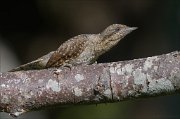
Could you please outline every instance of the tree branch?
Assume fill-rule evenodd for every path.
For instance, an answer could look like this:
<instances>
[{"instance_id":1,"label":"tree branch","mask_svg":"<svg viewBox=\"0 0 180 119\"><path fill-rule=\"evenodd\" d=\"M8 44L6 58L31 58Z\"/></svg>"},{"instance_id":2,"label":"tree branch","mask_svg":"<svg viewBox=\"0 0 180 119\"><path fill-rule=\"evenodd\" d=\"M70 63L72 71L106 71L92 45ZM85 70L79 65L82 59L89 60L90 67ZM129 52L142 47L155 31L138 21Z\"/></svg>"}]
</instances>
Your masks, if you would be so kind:
<instances>
[{"instance_id":1,"label":"tree branch","mask_svg":"<svg viewBox=\"0 0 180 119\"><path fill-rule=\"evenodd\" d=\"M9 113L14 116L18 116L28 111L45 107L57 105L82 104L89 104L109 102L116 102L125 100L133 98L145 97L149 97L166 94L173 93L180 91L180 52L173 52L168 54L139 59L109 63L98 64L88 65L83 65L75 67L69 68L65 67L59 68L53 68L41 70L30 70L26 71L10 72L0 73L0 111Z\"/></svg>"}]
</instances>

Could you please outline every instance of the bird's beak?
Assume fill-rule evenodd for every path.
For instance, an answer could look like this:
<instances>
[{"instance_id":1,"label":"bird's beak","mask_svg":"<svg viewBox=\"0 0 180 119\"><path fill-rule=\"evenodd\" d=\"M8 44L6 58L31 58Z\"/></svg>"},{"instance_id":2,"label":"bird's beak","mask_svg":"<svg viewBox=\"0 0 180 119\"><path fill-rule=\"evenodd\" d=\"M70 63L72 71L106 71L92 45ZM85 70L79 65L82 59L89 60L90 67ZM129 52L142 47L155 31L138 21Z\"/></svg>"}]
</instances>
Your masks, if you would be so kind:
<instances>
[{"instance_id":1,"label":"bird's beak","mask_svg":"<svg viewBox=\"0 0 180 119\"><path fill-rule=\"evenodd\" d=\"M132 31L137 29L139 27L129 27L125 30L130 31Z\"/></svg>"},{"instance_id":2,"label":"bird's beak","mask_svg":"<svg viewBox=\"0 0 180 119\"><path fill-rule=\"evenodd\" d=\"M139 27L127 27L124 29L124 33L127 34L128 34L133 31L137 29Z\"/></svg>"}]
</instances>

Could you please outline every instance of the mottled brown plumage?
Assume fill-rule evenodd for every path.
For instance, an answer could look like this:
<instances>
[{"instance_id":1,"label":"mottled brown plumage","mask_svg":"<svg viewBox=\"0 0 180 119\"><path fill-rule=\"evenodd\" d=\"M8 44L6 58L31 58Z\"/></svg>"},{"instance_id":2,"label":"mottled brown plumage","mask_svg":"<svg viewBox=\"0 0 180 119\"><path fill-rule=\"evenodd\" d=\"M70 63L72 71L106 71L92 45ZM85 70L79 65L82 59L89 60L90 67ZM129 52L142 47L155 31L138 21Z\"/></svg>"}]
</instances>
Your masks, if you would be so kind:
<instances>
[{"instance_id":1,"label":"mottled brown plumage","mask_svg":"<svg viewBox=\"0 0 180 119\"><path fill-rule=\"evenodd\" d=\"M136 29L136 27L129 27L125 25L117 24L113 24L106 28L105 30L98 34L84 34L76 36L70 39L65 42L55 51L53 51L42 57L36 60L26 64L20 66L10 71L26 70L39 69L54 67L67 66L72 66L84 64L90 64L96 61L97 58L117 44L121 39L127 35L127 34Z\"/></svg>"},{"instance_id":2,"label":"mottled brown plumage","mask_svg":"<svg viewBox=\"0 0 180 119\"><path fill-rule=\"evenodd\" d=\"M72 60L76 58L82 53L85 48L84 46L88 39L87 39L86 35L80 35L78 36L77 36L69 40L61 45L52 55L46 65L46 67L58 67L64 65L62 64L67 64Z\"/></svg>"}]
</instances>

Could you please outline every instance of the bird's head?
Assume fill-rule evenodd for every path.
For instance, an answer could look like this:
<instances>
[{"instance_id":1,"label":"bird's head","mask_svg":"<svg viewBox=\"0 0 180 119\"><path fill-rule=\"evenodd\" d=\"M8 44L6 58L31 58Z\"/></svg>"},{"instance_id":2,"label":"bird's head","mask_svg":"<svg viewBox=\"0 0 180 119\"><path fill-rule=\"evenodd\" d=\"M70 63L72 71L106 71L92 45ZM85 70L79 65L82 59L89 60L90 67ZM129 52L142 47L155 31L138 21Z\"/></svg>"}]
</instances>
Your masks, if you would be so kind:
<instances>
[{"instance_id":1,"label":"bird's head","mask_svg":"<svg viewBox=\"0 0 180 119\"><path fill-rule=\"evenodd\" d=\"M114 46L123 38L128 34L134 30L138 28L136 27L129 27L125 25L119 24L115 24L111 25L105 29L105 30L101 32L100 36L99 36L101 40L99 43L99 47L97 47L97 50L101 51L99 52L103 51L102 53L107 51L108 50L112 47Z\"/></svg>"}]
</instances>

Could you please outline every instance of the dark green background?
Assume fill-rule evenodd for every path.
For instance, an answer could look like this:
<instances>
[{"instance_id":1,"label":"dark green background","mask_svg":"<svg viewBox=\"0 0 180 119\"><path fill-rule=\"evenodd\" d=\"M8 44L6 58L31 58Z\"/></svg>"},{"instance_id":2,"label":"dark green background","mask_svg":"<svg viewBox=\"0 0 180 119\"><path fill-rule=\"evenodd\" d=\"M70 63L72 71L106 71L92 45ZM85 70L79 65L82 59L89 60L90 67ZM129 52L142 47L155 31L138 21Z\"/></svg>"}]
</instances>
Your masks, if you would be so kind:
<instances>
[{"instance_id":1,"label":"dark green background","mask_svg":"<svg viewBox=\"0 0 180 119\"><path fill-rule=\"evenodd\" d=\"M126 25L138 27L138 29L127 36L115 47L110 51L102 56L97 62L109 62L123 60L127 60L166 53L177 50L180 50L180 0L128 0L110 1L97 0L99 1L91 0L74 0L76 1L68 0L64 1L56 0L23 0L21 1L15 0L0 1L0 33L1 39L15 54L18 58L21 64L28 62L41 56L53 50L57 49L60 44L69 38L80 34L91 33L98 33L100 32L109 25L116 23L126 24ZM169 96L121 102L120 103L93 105L72 106L68 107L48 109L43 111L33 112L25 114L20 118L26 118L30 119L36 115L42 115L38 118L55 119L115 119L122 118L120 119L129 118L138 119L142 118L153 119L180 118L180 95L172 95L174 96Z\"/></svg>"}]
</instances>

